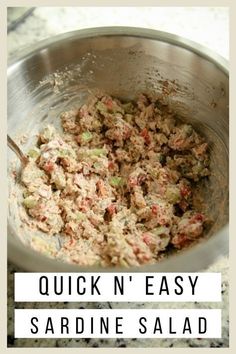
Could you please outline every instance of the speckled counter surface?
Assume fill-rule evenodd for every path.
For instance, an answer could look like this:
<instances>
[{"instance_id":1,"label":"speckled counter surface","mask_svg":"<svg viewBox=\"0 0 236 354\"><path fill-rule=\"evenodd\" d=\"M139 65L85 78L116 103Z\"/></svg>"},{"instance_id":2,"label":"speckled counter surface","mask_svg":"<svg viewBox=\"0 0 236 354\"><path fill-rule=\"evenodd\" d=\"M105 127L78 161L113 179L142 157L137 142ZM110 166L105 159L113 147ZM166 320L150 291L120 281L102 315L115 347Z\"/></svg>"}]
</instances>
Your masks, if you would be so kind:
<instances>
[{"instance_id":1,"label":"speckled counter surface","mask_svg":"<svg viewBox=\"0 0 236 354\"><path fill-rule=\"evenodd\" d=\"M221 258L206 271L222 272L222 303L216 303L151 303L147 304L141 303L62 303L14 303L14 272L23 271L12 264L8 263L8 346L21 347L228 347L229 343L228 314L228 258ZM34 339L14 339L13 330L14 323L13 318L14 308L107 308L132 308L138 308L217 308L222 309L222 338L218 339L120 339ZM228 14L225 8L147 8L94 8L46 8L42 7L36 9L16 28L8 33L8 50L9 58L13 58L19 50L50 36L76 29L100 26L122 25L152 28L174 33L189 38L209 47L228 59Z\"/></svg>"},{"instance_id":2,"label":"speckled counter surface","mask_svg":"<svg viewBox=\"0 0 236 354\"><path fill-rule=\"evenodd\" d=\"M18 347L105 347L216 347L228 347L229 343L228 308L228 263L226 259L222 258L208 269L208 271L216 272L220 271L222 274L222 302L218 303L203 303L199 302L189 303L146 303L120 303L116 302L104 303L94 303L76 302L70 303L66 302L40 303L14 303L13 298L14 285L13 285L14 271L23 271L9 263L8 268L8 345ZM172 309L176 308L217 309L222 309L222 338L218 339L14 339L13 332L13 320L14 308L32 308L65 309L69 308L78 309L86 309L90 308L107 309L112 308L116 309L127 308L135 308L139 309L150 308L161 308Z\"/></svg>"}]
</instances>

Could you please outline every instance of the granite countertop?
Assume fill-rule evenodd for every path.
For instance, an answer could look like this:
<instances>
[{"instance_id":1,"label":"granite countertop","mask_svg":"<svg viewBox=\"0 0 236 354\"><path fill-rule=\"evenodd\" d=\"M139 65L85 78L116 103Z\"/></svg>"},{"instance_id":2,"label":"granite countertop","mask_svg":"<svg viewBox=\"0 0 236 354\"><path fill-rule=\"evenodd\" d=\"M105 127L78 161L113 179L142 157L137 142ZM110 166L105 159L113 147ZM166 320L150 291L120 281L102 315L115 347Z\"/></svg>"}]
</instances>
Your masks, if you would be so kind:
<instances>
[{"instance_id":1,"label":"granite countertop","mask_svg":"<svg viewBox=\"0 0 236 354\"><path fill-rule=\"evenodd\" d=\"M120 347L229 347L228 304L228 257L222 257L206 271L222 272L222 303L214 303L156 303L88 303L14 303L14 285L13 280L14 272L23 271L12 264L8 263L8 346L21 347ZM132 308L216 308L222 309L222 338L217 339L87 339L14 339L13 320L14 308ZM54 7L49 8L41 7L35 9L8 33L8 55L10 59L17 55L19 50L41 40L57 34L77 29L101 26L123 25L152 28L174 33L186 37L209 47L227 59L229 55L228 40L228 13L226 8L193 8L189 7L183 8L174 7L168 8L163 7L152 8L148 7L138 8L90 8L68 7L64 8ZM14 17L11 7L8 13L8 25Z\"/></svg>"}]
</instances>

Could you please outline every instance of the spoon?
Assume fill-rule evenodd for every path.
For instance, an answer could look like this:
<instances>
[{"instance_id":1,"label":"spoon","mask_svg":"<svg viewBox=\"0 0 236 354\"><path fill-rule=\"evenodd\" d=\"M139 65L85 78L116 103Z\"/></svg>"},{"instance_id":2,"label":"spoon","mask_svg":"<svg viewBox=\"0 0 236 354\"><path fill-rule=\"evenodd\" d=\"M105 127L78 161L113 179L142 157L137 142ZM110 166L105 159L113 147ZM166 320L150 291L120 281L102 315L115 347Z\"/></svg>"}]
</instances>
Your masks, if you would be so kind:
<instances>
[{"instance_id":1,"label":"spoon","mask_svg":"<svg viewBox=\"0 0 236 354\"><path fill-rule=\"evenodd\" d=\"M12 139L8 134L7 137L7 144L10 149L15 153L20 160L23 168L24 167L27 165L27 164L29 160L28 159L24 154L19 147Z\"/></svg>"}]
</instances>

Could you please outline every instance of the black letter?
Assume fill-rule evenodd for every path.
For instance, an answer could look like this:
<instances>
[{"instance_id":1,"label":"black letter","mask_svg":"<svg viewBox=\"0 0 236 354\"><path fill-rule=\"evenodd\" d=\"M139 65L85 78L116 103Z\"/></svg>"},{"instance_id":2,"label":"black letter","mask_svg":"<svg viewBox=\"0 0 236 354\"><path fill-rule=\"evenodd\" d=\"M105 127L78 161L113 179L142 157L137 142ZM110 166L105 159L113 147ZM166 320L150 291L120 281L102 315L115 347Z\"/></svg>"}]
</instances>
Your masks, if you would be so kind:
<instances>
[{"instance_id":1,"label":"black letter","mask_svg":"<svg viewBox=\"0 0 236 354\"><path fill-rule=\"evenodd\" d=\"M199 317L199 334L203 334L206 333L207 329L207 321L205 317ZM202 321L204 325L203 329L201 323Z\"/></svg>"},{"instance_id":2,"label":"black letter","mask_svg":"<svg viewBox=\"0 0 236 354\"><path fill-rule=\"evenodd\" d=\"M161 335L162 333L162 329L160 319L161 318L157 317L156 318L153 334L154 334L158 331L159 331Z\"/></svg>"},{"instance_id":3,"label":"black letter","mask_svg":"<svg viewBox=\"0 0 236 354\"><path fill-rule=\"evenodd\" d=\"M64 334L64 326L66 329L66 333L69 334L69 330L68 325L69 321L67 317L62 317L61 320L61 334ZM65 320L65 324L64 322Z\"/></svg>"},{"instance_id":4,"label":"black letter","mask_svg":"<svg viewBox=\"0 0 236 354\"><path fill-rule=\"evenodd\" d=\"M68 279L68 294L71 295L71 276L69 276Z\"/></svg>"},{"instance_id":5,"label":"black letter","mask_svg":"<svg viewBox=\"0 0 236 354\"><path fill-rule=\"evenodd\" d=\"M190 334L192 333L189 319L187 316L185 319L183 331L183 335L187 330Z\"/></svg>"},{"instance_id":6,"label":"black letter","mask_svg":"<svg viewBox=\"0 0 236 354\"><path fill-rule=\"evenodd\" d=\"M167 281L166 276L163 276L161 281L160 292L159 290L159 295L161 295L164 290L167 294L168 296L169 294L168 284Z\"/></svg>"},{"instance_id":7,"label":"black letter","mask_svg":"<svg viewBox=\"0 0 236 354\"><path fill-rule=\"evenodd\" d=\"M116 317L116 334L123 334L123 330L119 331L118 327L122 327L122 323L119 323L119 320L123 320L123 317Z\"/></svg>"},{"instance_id":8,"label":"black letter","mask_svg":"<svg viewBox=\"0 0 236 354\"><path fill-rule=\"evenodd\" d=\"M95 281L94 280L94 276L92 276L92 277L91 281L92 279L91 286L91 292L93 296L94 294L94 288L95 288L98 295L101 295L99 289L97 287L97 283L100 278L100 276L97 277Z\"/></svg>"},{"instance_id":9,"label":"black letter","mask_svg":"<svg viewBox=\"0 0 236 354\"><path fill-rule=\"evenodd\" d=\"M169 317L169 324L170 332L168 333L172 334L176 334L176 331L173 331L172 328L172 319L173 318Z\"/></svg>"},{"instance_id":10,"label":"black letter","mask_svg":"<svg viewBox=\"0 0 236 354\"><path fill-rule=\"evenodd\" d=\"M119 289L119 291L121 295L124 295L124 278L125 277L121 276L121 282L120 282L118 277L116 275L114 278L114 295L117 295L117 286Z\"/></svg>"},{"instance_id":11,"label":"black letter","mask_svg":"<svg viewBox=\"0 0 236 354\"><path fill-rule=\"evenodd\" d=\"M93 334L94 328L94 324L93 317L91 317L90 320L91 330L91 334Z\"/></svg>"},{"instance_id":12,"label":"black letter","mask_svg":"<svg viewBox=\"0 0 236 354\"><path fill-rule=\"evenodd\" d=\"M60 289L59 291L57 290L58 278L57 276L54 276L54 291L56 295L61 295L63 291L63 276L60 276Z\"/></svg>"},{"instance_id":13,"label":"black letter","mask_svg":"<svg viewBox=\"0 0 236 354\"><path fill-rule=\"evenodd\" d=\"M103 334L103 327L104 329L106 334L108 333L109 323L108 317L101 317L100 320L100 334ZM105 322L106 319L106 324Z\"/></svg>"},{"instance_id":14,"label":"black letter","mask_svg":"<svg viewBox=\"0 0 236 354\"><path fill-rule=\"evenodd\" d=\"M83 333L84 329L84 319L81 317L76 317L76 334L80 334ZM78 320L81 320L81 329L79 332L78 325Z\"/></svg>"},{"instance_id":15,"label":"black letter","mask_svg":"<svg viewBox=\"0 0 236 354\"><path fill-rule=\"evenodd\" d=\"M49 317L48 318L46 326L45 333L46 335L49 330L50 332L51 330L52 334L54 334L53 323L52 324L52 319L53 318Z\"/></svg>"},{"instance_id":16,"label":"black letter","mask_svg":"<svg viewBox=\"0 0 236 354\"><path fill-rule=\"evenodd\" d=\"M148 288L153 286L153 284L149 284L149 279L153 279L155 277L153 276L147 276L146 279L146 295L154 295L154 293L153 292L149 292L148 289Z\"/></svg>"},{"instance_id":17,"label":"black letter","mask_svg":"<svg viewBox=\"0 0 236 354\"><path fill-rule=\"evenodd\" d=\"M179 276L177 276L175 277L175 281L176 285L180 288L180 290L179 292L176 288L175 290L175 294L178 295L182 295L183 293L183 287L179 284L177 280L180 279L180 281L184 282L183 281L183 277Z\"/></svg>"},{"instance_id":18,"label":"black letter","mask_svg":"<svg viewBox=\"0 0 236 354\"><path fill-rule=\"evenodd\" d=\"M139 333L144 334L145 334L147 330L146 327L142 322L142 321L146 322L147 321L145 317L140 317L139 322L142 327L143 327L143 331L140 327L139 332Z\"/></svg>"},{"instance_id":19,"label":"black letter","mask_svg":"<svg viewBox=\"0 0 236 354\"><path fill-rule=\"evenodd\" d=\"M36 317L32 317L31 319L31 323L35 328L35 329L34 331L31 327L31 333L33 334L37 334L38 332L38 328L36 324L32 322L34 321L38 322L38 318Z\"/></svg>"},{"instance_id":20,"label":"black letter","mask_svg":"<svg viewBox=\"0 0 236 354\"><path fill-rule=\"evenodd\" d=\"M82 281L85 282L85 277L83 276L79 276L77 279L77 293L80 295L84 295L86 290L84 286L83 291L80 291L80 288L79 283L80 279L84 280Z\"/></svg>"},{"instance_id":21,"label":"black letter","mask_svg":"<svg viewBox=\"0 0 236 354\"><path fill-rule=\"evenodd\" d=\"M39 278L39 291L41 295L48 295L49 297L48 288L48 278L45 276L43 276ZM43 293L42 286L42 280L45 280L45 290Z\"/></svg>"},{"instance_id":22,"label":"black letter","mask_svg":"<svg viewBox=\"0 0 236 354\"><path fill-rule=\"evenodd\" d=\"M198 281L198 276L196 276L194 282L192 282L192 279L190 275L189 277L190 284L192 287L192 295L195 295L194 290L194 289L196 285L197 279Z\"/></svg>"}]
</instances>

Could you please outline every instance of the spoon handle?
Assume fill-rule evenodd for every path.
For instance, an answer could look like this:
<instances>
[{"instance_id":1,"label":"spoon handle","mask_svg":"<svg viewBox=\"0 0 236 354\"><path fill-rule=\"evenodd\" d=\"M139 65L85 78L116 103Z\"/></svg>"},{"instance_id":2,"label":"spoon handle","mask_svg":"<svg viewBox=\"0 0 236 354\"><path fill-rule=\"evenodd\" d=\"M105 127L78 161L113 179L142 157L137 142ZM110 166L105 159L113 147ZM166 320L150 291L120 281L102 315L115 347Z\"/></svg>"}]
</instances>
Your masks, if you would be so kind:
<instances>
[{"instance_id":1,"label":"spoon handle","mask_svg":"<svg viewBox=\"0 0 236 354\"><path fill-rule=\"evenodd\" d=\"M7 144L10 149L17 155L21 162L24 167L28 162L28 159L23 153L19 147L12 139L8 134L7 137Z\"/></svg>"}]
</instances>

